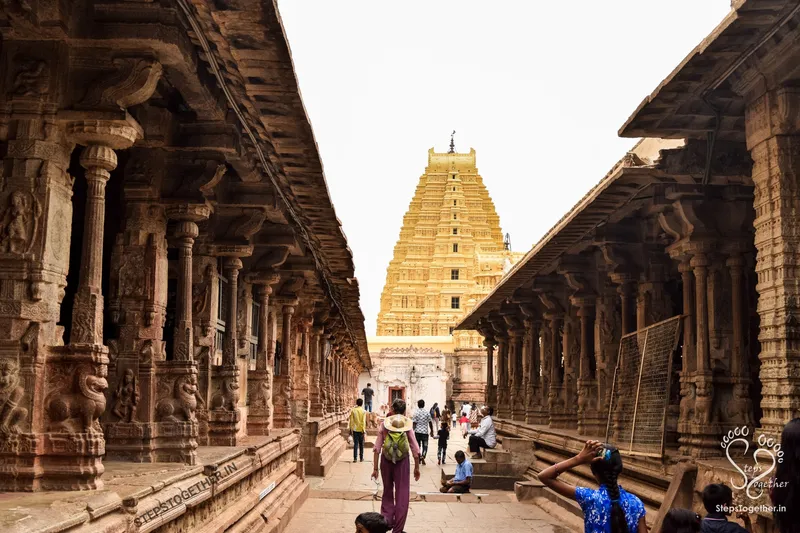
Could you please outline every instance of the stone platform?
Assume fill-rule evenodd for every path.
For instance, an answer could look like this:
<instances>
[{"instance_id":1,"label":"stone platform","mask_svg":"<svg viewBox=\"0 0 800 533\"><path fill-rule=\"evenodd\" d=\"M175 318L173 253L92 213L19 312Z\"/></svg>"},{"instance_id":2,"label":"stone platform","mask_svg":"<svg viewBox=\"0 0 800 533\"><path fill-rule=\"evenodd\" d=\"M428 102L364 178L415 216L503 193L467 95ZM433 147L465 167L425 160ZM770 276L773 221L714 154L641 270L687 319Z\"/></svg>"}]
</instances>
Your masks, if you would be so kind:
<instances>
[{"instance_id":1,"label":"stone platform","mask_svg":"<svg viewBox=\"0 0 800 533\"><path fill-rule=\"evenodd\" d=\"M264 532L280 531L308 496L308 488L299 454L301 436L298 430L276 430L271 436L246 438L240 447L221 447L205 446L198 448L198 465L190 466L173 463L135 463L105 460L104 489L95 491L20 493L0 493L0 531L7 533L146 533L152 531L191 531L195 533L259 531Z\"/></svg>"},{"instance_id":2,"label":"stone platform","mask_svg":"<svg viewBox=\"0 0 800 533\"><path fill-rule=\"evenodd\" d=\"M330 414L321 418L312 418L304 425L301 446L301 456L305 460L306 474L316 476L325 476L330 475L333 466L347 445L347 441L342 437L341 423L347 420L347 413Z\"/></svg>"}]
</instances>

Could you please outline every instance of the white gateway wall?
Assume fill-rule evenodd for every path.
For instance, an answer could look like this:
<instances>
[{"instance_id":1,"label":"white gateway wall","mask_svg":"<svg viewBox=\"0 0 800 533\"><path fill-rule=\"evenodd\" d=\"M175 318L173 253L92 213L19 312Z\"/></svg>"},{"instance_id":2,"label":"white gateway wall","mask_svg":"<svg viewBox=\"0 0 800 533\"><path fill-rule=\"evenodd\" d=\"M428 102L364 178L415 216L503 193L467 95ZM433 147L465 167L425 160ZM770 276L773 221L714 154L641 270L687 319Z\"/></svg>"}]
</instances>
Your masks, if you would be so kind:
<instances>
[{"instance_id":1,"label":"white gateway wall","mask_svg":"<svg viewBox=\"0 0 800 533\"><path fill-rule=\"evenodd\" d=\"M445 354L441 351L429 348L406 347L408 348L385 348L371 355L373 367L369 373L362 373L359 379L359 392L370 382L375 392L373 403L373 411L379 411L382 404L390 404L391 390L402 391L408 406L407 415L411 416L416 408L418 400L423 399L428 410L436 401L442 408L446 402L448 374L446 370Z\"/></svg>"}]
</instances>

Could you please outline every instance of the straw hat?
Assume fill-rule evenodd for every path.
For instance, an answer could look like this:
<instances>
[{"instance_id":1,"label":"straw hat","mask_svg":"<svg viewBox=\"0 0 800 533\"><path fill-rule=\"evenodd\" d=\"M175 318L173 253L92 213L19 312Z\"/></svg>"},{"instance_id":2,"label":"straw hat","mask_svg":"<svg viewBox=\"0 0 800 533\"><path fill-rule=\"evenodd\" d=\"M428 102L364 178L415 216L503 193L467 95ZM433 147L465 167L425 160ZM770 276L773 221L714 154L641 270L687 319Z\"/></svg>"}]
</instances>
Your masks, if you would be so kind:
<instances>
[{"instance_id":1,"label":"straw hat","mask_svg":"<svg viewBox=\"0 0 800 533\"><path fill-rule=\"evenodd\" d=\"M404 432L408 431L412 429L413 424L412 420L408 418L403 415L394 415L387 417L384 421L384 426L386 430L394 432Z\"/></svg>"}]
</instances>

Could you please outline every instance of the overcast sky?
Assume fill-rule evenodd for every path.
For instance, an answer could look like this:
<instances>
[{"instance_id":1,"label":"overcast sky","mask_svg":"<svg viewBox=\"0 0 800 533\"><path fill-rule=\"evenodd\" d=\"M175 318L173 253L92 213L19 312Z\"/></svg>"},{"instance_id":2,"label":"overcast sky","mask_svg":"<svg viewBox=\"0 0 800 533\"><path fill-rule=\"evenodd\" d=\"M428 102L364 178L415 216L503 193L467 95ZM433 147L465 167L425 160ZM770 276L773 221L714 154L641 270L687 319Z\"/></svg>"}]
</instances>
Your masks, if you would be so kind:
<instances>
[{"instance_id":1,"label":"overcast sky","mask_svg":"<svg viewBox=\"0 0 800 533\"><path fill-rule=\"evenodd\" d=\"M429 147L446 152L451 131L456 129L456 151L476 150L478 167L498 210L503 231L511 234L512 249L525 252L550 228L620 159L636 140L618 138L616 132L638 105L728 13L731 0L574 0L554 2L523 0L406 0L402 2L367 0L278 0L302 93L316 136L332 198L354 255L368 335L374 335L380 296L404 214L426 164Z\"/></svg>"}]
</instances>

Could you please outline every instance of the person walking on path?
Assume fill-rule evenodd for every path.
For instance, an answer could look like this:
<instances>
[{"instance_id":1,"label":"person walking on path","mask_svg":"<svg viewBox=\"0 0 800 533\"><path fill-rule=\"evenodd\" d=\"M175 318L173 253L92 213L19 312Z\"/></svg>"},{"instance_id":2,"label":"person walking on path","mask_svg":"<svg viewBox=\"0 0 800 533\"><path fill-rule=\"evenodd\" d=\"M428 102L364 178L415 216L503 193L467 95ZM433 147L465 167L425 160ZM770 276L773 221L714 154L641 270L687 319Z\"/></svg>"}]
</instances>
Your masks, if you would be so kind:
<instances>
[{"instance_id":1,"label":"person walking on path","mask_svg":"<svg viewBox=\"0 0 800 533\"><path fill-rule=\"evenodd\" d=\"M367 385L361 392L364 397L365 411L372 413L372 407L373 401L374 391L371 387L371 383L367 383Z\"/></svg>"},{"instance_id":2,"label":"person walking on path","mask_svg":"<svg viewBox=\"0 0 800 533\"><path fill-rule=\"evenodd\" d=\"M358 455L360 455L360 461L363 462L364 448L364 439L366 428L366 411L362 408L363 400L359 397L356 402L356 406L352 408L349 417L349 429L353 438L353 460L354 464L359 458Z\"/></svg>"},{"instance_id":3,"label":"person walking on path","mask_svg":"<svg viewBox=\"0 0 800 533\"><path fill-rule=\"evenodd\" d=\"M438 429L439 425L439 421L441 416L440 410L438 406L438 402L435 402L430 411L430 414L433 421L433 427Z\"/></svg>"},{"instance_id":4,"label":"person walking on path","mask_svg":"<svg viewBox=\"0 0 800 533\"><path fill-rule=\"evenodd\" d=\"M414 458L414 478L417 482L420 477L420 450L414 434L412 421L405 416L406 402L397 398L392 404L393 415L386 418L378 433L374 450L374 463L371 478L377 480L379 469L383 484L383 491L381 507L381 513L393 529L393 533L403 532L409 508L410 490L410 467L409 454Z\"/></svg>"},{"instance_id":5,"label":"person walking on path","mask_svg":"<svg viewBox=\"0 0 800 533\"><path fill-rule=\"evenodd\" d=\"M648 533L645 519L645 507L640 499L619 487L617 480L623 468L622 460L619 451L612 446L595 441L587 441L583 449L578 455L549 467L539 473L538 478L547 487L565 497L577 501L583 511L585 533ZM596 490L584 487L574 487L557 479L558 475L581 465L588 465L600 487Z\"/></svg>"},{"instance_id":6,"label":"person walking on path","mask_svg":"<svg viewBox=\"0 0 800 533\"><path fill-rule=\"evenodd\" d=\"M473 453L472 459L478 459L482 458L481 449L493 449L496 445L496 432L492 418L493 410L491 407L484 407L480 424L478 428L469 431L470 436L468 444L471 452Z\"/></svg>"},{"instance_id":7,"label":"person walking on path","mask_svg":"<svg viewBox=\"0 0 800 533\"><path fill-rule=\"evenodd\" d=\"M449 431L448 424L447 420L442 419L441 426L437 433L438 441L437 464L445 464L447 444L449 437Z\"/></svg>"},{"instance_id":8,"label":"person walking on path","mask_svg":"<svg viewBox=\"0 0 800 533\"><path fill-rule=\"evenodd\" d=\"M460 450L455 453L455 458L458 463L454 477L450 480L442 481L441 493L469 493L473 474L473 465L468 461L464 452Z\"/></svg>"},{"instance_id":9,"label":"person walking on path","mask_svg":"<svg viewBox=\"0 0 800 533\"><path fill-rule=\"evenodd\" d=\"M434 433L433 421L429 412L425 408L425 401L420 399L417 404L418 408L415 412L413 418L413 425L415 436L420 447L420 461L423 466L427 463L425 462L428 449L429 436Z\"/></svg>"},{"instance_id":10,"label":"person walking on path","mask_svg":"<svg viewBox=\"0 0 800 533\"><path fill-rule=\"evenodd\" d=\"M459 421L461 426L462 432L462 437L466 439L468 434L469 428L469 421L467 415L462 413L461 417Z\"/></svg>"},{"instance_id":11,"label":"person walking on path","mask_svg":"<svg viewBox=\"0 0 800 533\"><path fill-rule=\"evenodd\" d=\"M451 420L451 416L452 412L451 411L447 405L446 404L441 413L441 421L444 423L449 425Z\"/></svg>"},{"instance_id":12,"label":"person walking on path","mask_svg":"<svg viewBox=\"0 0 800 533\"><path fill-rule=\"evenodd\" d=\"M480 419L480 413L475 404L473 403L470 409L469 414L469 419L471 428L474 429L478 428Z\"/></svg>"}]
</instances>

